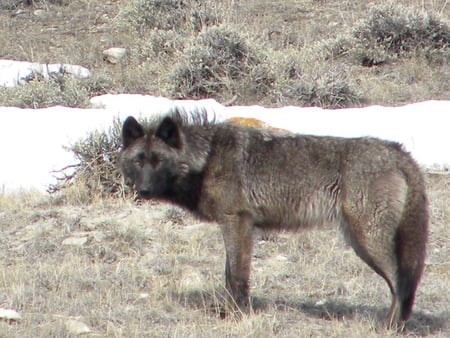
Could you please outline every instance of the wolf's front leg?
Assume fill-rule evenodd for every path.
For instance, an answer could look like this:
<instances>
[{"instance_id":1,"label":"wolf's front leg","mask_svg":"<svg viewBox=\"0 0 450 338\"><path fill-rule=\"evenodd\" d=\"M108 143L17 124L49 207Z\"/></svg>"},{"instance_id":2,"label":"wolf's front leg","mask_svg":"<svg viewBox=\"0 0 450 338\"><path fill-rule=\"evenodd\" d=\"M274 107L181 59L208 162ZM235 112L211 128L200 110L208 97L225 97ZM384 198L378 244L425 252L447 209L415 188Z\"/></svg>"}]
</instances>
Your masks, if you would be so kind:
<instances>
[{"instance_id":1,"label":"wolf's front leg","mask_svg":"<svg viewBox=\"0 0 450 338\"><path fill-rule=\"evenodd\" d=\"M232 301L242 313L249 313L251 308L249 296L249 282L251 261L252 245L252 235L253 221L249 214L240 214L236 216L228 216L226 220L221 227L225 244L226 254L226 266L225 270L226 278L226 287L232 298Z\"/></svg>"}]
</instances>

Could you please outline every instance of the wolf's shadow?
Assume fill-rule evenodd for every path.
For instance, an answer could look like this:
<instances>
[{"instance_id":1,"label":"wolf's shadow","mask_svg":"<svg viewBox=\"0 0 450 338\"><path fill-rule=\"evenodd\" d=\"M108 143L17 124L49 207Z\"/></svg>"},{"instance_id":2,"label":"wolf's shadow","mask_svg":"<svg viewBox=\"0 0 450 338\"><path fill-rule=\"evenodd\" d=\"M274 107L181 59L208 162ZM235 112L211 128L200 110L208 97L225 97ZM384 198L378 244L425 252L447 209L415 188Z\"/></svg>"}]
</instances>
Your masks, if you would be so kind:
<instances>
[{"instance_id":1,"label":"wolf's shadow","mask_svg":"<svg viewBox=\"0 0 450 338\"><path fill-rule=\"evenodd\" d=\"M334 299L331 299L319 304L312 301L290 301L278 299L260 298L252 298L253 308L257 311L264 311L269 305L274 306L279 310L288 309L295 309L311 317L327 320L333 320L354 319L357 317L373 318L381 327L385 321L389 308L382 308L359 304L348 303ZM414 310L405 327L405 332L421 336L425 336L442 331L450 325L450 311L445 311L435 314L426 313L419 310Z\"/></svg>"},{"instance_id":2,"label":"wolf's shadow","mask_svg":"<svg viewBox=\"0 0 450 338\"><path fill-rule=\"evenodd\" d=\"M253 309L256 313L265 311L270 307L281 311L294 309L310 317L326 320L356 319L358 317L373 318L381 328L389 310L390 309L358 304L352 304L333 299L318 303L311 301L292 301L284 299L280 299L256 296L251 298ZM449 328L450 322L450 311L446 310L439 313L433 314L426 313L416 309L412 314L405 327L405 333L420 336L425 336L442 331ZM223 291L194 290L182 293L178 293L174 296L187 307L206 309L206 312L218 314L223 318L225 317L225 312L223 304L227 303L226 292Z\"/></svg>"}]
</instances>

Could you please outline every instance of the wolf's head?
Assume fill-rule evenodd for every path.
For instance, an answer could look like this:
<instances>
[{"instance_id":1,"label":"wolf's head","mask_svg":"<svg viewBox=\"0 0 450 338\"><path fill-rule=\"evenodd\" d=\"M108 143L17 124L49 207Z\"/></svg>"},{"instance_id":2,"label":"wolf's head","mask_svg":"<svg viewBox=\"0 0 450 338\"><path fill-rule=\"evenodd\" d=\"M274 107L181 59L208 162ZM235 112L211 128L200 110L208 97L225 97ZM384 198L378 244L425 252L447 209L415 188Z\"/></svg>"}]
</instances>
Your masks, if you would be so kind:
<instances>
[{"instance_id":1,"label":"wolf's head","mask_svg":"<svg viewBox=\"0 0 450 338\"><path fill-rule=\"evenodd\" d=\"M202 135L202 126L197 126L197 132L186 132L181 122L174 117L168 116L150 126L147 131L135 118L130 116L125 120L122 130L122 140L123 144L121 153L119 157L119 165L125 180L128 185L134 186L140 198L161 198L184 204L194 203L190 199L196 197L186 195L196 195L195 191L199 189L201 173L206 162L207 150L207 143Z\"/></svg>"}]
</instances>

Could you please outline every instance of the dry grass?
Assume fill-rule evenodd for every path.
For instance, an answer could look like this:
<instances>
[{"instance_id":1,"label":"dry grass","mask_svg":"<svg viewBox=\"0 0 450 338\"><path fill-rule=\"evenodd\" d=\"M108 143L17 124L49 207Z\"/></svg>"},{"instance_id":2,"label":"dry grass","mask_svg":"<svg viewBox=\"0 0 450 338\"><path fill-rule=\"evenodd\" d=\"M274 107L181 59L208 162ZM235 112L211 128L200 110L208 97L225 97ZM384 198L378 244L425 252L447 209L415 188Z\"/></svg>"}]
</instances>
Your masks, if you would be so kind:
<instances>
[{"instance_id":1,"label":"dry grass","mask_svg":"<svg viewBox=\"0 0 450 338\"><path fill-rule=\"evenodd\" d=\"M32 87L0 91L0 104L39 107L57 104L85 106L91 95L128 92L178 97L212 97L224 102L238 94L237 104L261 104L275 106L290 104L320 106L329 108L376 104L395 105L429 99L450 99L449 30L450 5L444 0L429 0L399 1L379 0L367 2L357 0L335 1L280 1L258 0L222 1L170 0L95 1L89 0L65 1L32 0L28 6L19 1L5 0L0 3L0 57L47 63L67 63L80 64L90 69L93 75L90 80L55 79L47 83L36 80ZM127 48L127 56L120 64L111 65L102 58L102 50L115 46ZM237 51L243 55L229 55Z\"/></svg>"},{"instance_id":2,"label":"dry grass","mask_svg":"<svg viewBox=\"0 0 450 338\"><path fill-rule=\"evenodd\" d=\"M130 201L101 199L89 204L80 204L78 200L67 200L30 193L0 197L0 258L0 307L17 310L24 317L18 322L0 321L0 337L53 337L70 336L66 323L71 319L82 321L92 330L90 336L119 337L167 336L174 337L209 337L213 336L244 337L276 336L283 337L314 336L328 337L395 336L394 332L387 331L379 325L389 306L390 297L386 283L369 268L347 247L336 229L304 232L297 235L281 234L262 240L256 236L251 284L255 313L240 320L232 316L220 319L225 294L223 281L224 251L220 231L216 225L198 222L183 211L168 205L152 204L136 205ZM410 336L447 337L450 333L450 313L448 309L450 277L449 255L450 215L448 207L450 176L429 175L428 183L431 206L431 236L425 273L418 291L415 310L407 327ZM82 246L66 244L71 238L86 238Z\"/></svg>"}]
</instances>

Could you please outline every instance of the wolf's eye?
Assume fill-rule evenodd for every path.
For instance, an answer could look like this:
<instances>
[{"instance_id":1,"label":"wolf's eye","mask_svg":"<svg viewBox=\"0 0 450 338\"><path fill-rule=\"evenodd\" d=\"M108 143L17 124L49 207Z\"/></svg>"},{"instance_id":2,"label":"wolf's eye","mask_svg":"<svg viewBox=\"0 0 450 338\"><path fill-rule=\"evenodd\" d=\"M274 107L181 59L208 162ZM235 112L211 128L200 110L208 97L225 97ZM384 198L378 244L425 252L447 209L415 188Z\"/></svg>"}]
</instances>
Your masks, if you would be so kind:
<instances>
[{"instance_id":1,"label":"wolf's eye","mask_svg":"<svg viewBox=\"0 0 450 338\"><path fill-rule=\"evenodd\" d=\"M145 156L144 154L139 154L133 161L135 165L140 167L141 166L143 165Z\"/></svg>"}]
</instances>

